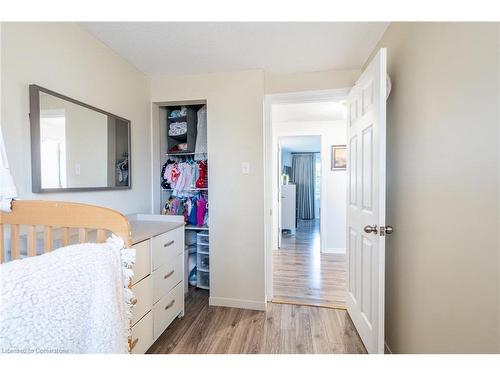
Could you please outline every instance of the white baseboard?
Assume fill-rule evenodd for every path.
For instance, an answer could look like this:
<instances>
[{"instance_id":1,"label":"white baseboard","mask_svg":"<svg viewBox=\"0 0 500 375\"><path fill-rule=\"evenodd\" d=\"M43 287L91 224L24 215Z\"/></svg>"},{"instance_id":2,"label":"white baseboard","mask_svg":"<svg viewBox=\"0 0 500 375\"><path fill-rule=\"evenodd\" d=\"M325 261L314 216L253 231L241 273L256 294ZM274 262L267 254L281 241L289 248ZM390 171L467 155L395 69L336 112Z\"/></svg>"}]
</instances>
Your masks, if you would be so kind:
<instances>
[{"instance_id":1,"label":"white baseboard","mask_svg":"<svg viewBox=\"0 0 500 375\"><path fill-rule=\"evenodd\" d=\"M345 254L346 252L346 248L326 248L321 252L325 253L332 254Z\"/></svg>"},{"instance_id":2,"label":"white baseboard","mask_svg":"<svg viewBox=\"0 0 500 375\"><path fill-rule=\"evenodd\" d=\"M265 311L266 309L266 302L247 300L235 299L219 297L209 297L209 306L219 306L239 308L245 309Z\"/></svg>"}]
</instances>

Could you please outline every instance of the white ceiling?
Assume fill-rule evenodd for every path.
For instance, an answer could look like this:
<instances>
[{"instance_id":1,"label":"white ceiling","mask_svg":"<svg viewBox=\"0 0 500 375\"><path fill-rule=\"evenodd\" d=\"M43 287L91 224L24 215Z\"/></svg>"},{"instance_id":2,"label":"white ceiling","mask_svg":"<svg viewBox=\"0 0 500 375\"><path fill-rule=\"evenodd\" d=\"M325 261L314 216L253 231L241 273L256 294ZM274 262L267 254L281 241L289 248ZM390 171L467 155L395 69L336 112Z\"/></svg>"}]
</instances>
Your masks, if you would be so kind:
<instances>
[{"instance_id":1,"label":"white ceiling","mask_svg":"<svg viewBox=\"0 0 500 375\"><path fill-rule=\"evenodd\" d=\"M320 152L321 148L321 140L320 136L285 136L285 137L279 137L280 145L283 151L296 152Z\"/></svg>"},{"instance_id":2,"label":"white ceiling","mask_svg":"<svg viewBox=\"0 0 500 375\"><path fill-rule=\"evenodd\" d=\"M302 122L307 121L332 121L346 119L346 108L344 104L337 102L319 102L315 103L302 103L280 104L272 104L272 119L273 123L286 122L293 122L298 121Z\"/></svg>"},{"instance_id":3,"label":"white ceiling","mask_svg":"<svg viewBox=\"0 0 500 375\"><path fill-rule=\"evenodd\" d=\"M251 23L247 22L186 22L92 22L80 24L88 31L133 64L140 70L151 76L190 73L202 73L256 69L279 72L315 71L360 68L364 63L387 27L389 23L365 22L348 23L338 22L319 23L309 22L296 23L288 22Z\"/></svg>"}]
</instances>

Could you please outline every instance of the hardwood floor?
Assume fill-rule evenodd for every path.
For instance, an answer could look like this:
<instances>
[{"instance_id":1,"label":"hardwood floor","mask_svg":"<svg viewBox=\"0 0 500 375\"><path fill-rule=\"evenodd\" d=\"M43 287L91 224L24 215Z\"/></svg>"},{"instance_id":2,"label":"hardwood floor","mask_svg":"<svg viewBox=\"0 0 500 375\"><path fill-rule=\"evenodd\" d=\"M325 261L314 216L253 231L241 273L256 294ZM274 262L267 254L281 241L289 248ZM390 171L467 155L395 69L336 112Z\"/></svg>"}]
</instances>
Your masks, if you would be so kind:
<instances>
[{"instance_id":1,"label":"hardwood floor","mask_svg":"<svg viewBox=\"0 0 500 375\"><path fill-rule=\"evenodd\" d=\"M187 296L185 316L181 319L176 319L147 352L151 354L166 354L170 353L185 354L233 354L258 353L262 354L341 353L360 354L366 351L346 311L316 307L269 303L267 312L223 307L208 307L208 291L193 288Z\"/></svg>"},{"instance_id":2,"label":"hardwood floor","mask_svg":"<svg viewBox=\"0 0 500 375\"><path fill-rule=\"evenodd\" d=\"M345 308L346 294L346 258L344 254L326 254L320 252L319 220L299 220L295 236L289 235L283 235L281 249L273 251L273 278L274 298L272 302L300 304L338 308Z\"/></svg>"}]
</instances>

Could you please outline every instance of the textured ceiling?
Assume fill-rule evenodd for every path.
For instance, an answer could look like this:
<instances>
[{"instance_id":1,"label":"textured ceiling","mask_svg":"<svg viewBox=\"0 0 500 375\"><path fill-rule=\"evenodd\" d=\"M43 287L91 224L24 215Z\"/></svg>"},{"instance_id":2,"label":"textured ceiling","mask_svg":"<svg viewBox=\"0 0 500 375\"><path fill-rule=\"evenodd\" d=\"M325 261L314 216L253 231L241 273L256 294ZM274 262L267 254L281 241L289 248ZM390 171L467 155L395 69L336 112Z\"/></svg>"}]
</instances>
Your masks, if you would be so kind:
<instances>
[{"instance_id":1,"label":"textured ceiling","mask_svg":"<svg viewBox=\"0 0 500 375\"><path fill-rule=\"evenodd\" d=\"M366 22L345 23L339 22L314 23L308 22L297 23L285 22L254 23L242 22L190 22L186 23L162 22L92 22L80 24L89 32L149 76L190 73L202 73L256 69L262 69L273 72L292 72L349 69L357 69L362 66L388 26L388 23Z\"/></svg>"}]
</instances>

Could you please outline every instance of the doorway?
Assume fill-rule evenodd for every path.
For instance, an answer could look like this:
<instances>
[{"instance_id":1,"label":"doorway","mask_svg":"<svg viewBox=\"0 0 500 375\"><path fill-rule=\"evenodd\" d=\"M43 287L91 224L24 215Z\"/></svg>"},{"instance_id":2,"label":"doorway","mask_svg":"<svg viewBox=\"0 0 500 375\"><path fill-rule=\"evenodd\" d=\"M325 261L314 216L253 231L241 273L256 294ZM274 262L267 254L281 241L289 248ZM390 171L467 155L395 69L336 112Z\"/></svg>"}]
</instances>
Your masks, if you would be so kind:
<instances>
[{"instance_id":1,"label":"doorway","mask_svg":"<svg viewBox=\"0 0 500 375\"><path fill-rule=\"evenodd\" d=\"M386 198L386 101L390 91L391 83L387 73L387 50L383 47L372 59L351 89L343 90L333 90L271 95L266 96L264 102L264 185L265 203L264 210L265 258L265 288L267 301L274 301L273 258L277 224L278 187L275 179L277 164L274 159L277 155L274 148L277 143L274 125L275 119L273 107L278 104L305 103L332 101L346 104L347 113L343 128L346 132L345 142L338 152L339 162L332 163L332 167L344 164L346 168L348 182L343 196L347 204L345 214L346 224L344 233L348 239L345 247L347 255L348 271L346 308L369 353L384 353L385 255L385 236L394 232L392 226L386 224L385 206ZM320 228L321 234L330 233L330 226L325 233L325 222L322 218ZM332 162L335 152L334 143L332 147ZM323 234L320 242L325 242ZM306 128L301 126L302 131Z\"/></svg>"},{"instance_id":2,"label":"doorway","mask_svg":"<svg viewBox=\"0 0 500 375\"><path fill-rule=\"evenodd\" d=\"M279 209L279 217L278 234L280 241L278 241L278 249L291 250L301 247L320 251L320 234L321 186L321 135L312 135L310 136L285 136L279 137L278 142L280 172L278 184L280 192L278 201Z\"/></svg>"},{"instance_id":3,"label":"doorway","mask_svg":"<svg viewBox=\"0 0 500 375\"><path fill-rule=\"evenodd\" d=\"M346 106L338 99L320 101L308 101L273 104L270 109L272 115L271 130L272 146L275 156L272 183L275 194L274 214L271 223L273 228L272 275L273 288L269 300L280 303L287 303L339 308L345 308L347 263L346 258L346 211L347 189L346 170L331 170L331 146L346 143Z\"/></svg>"}]
</instances>

